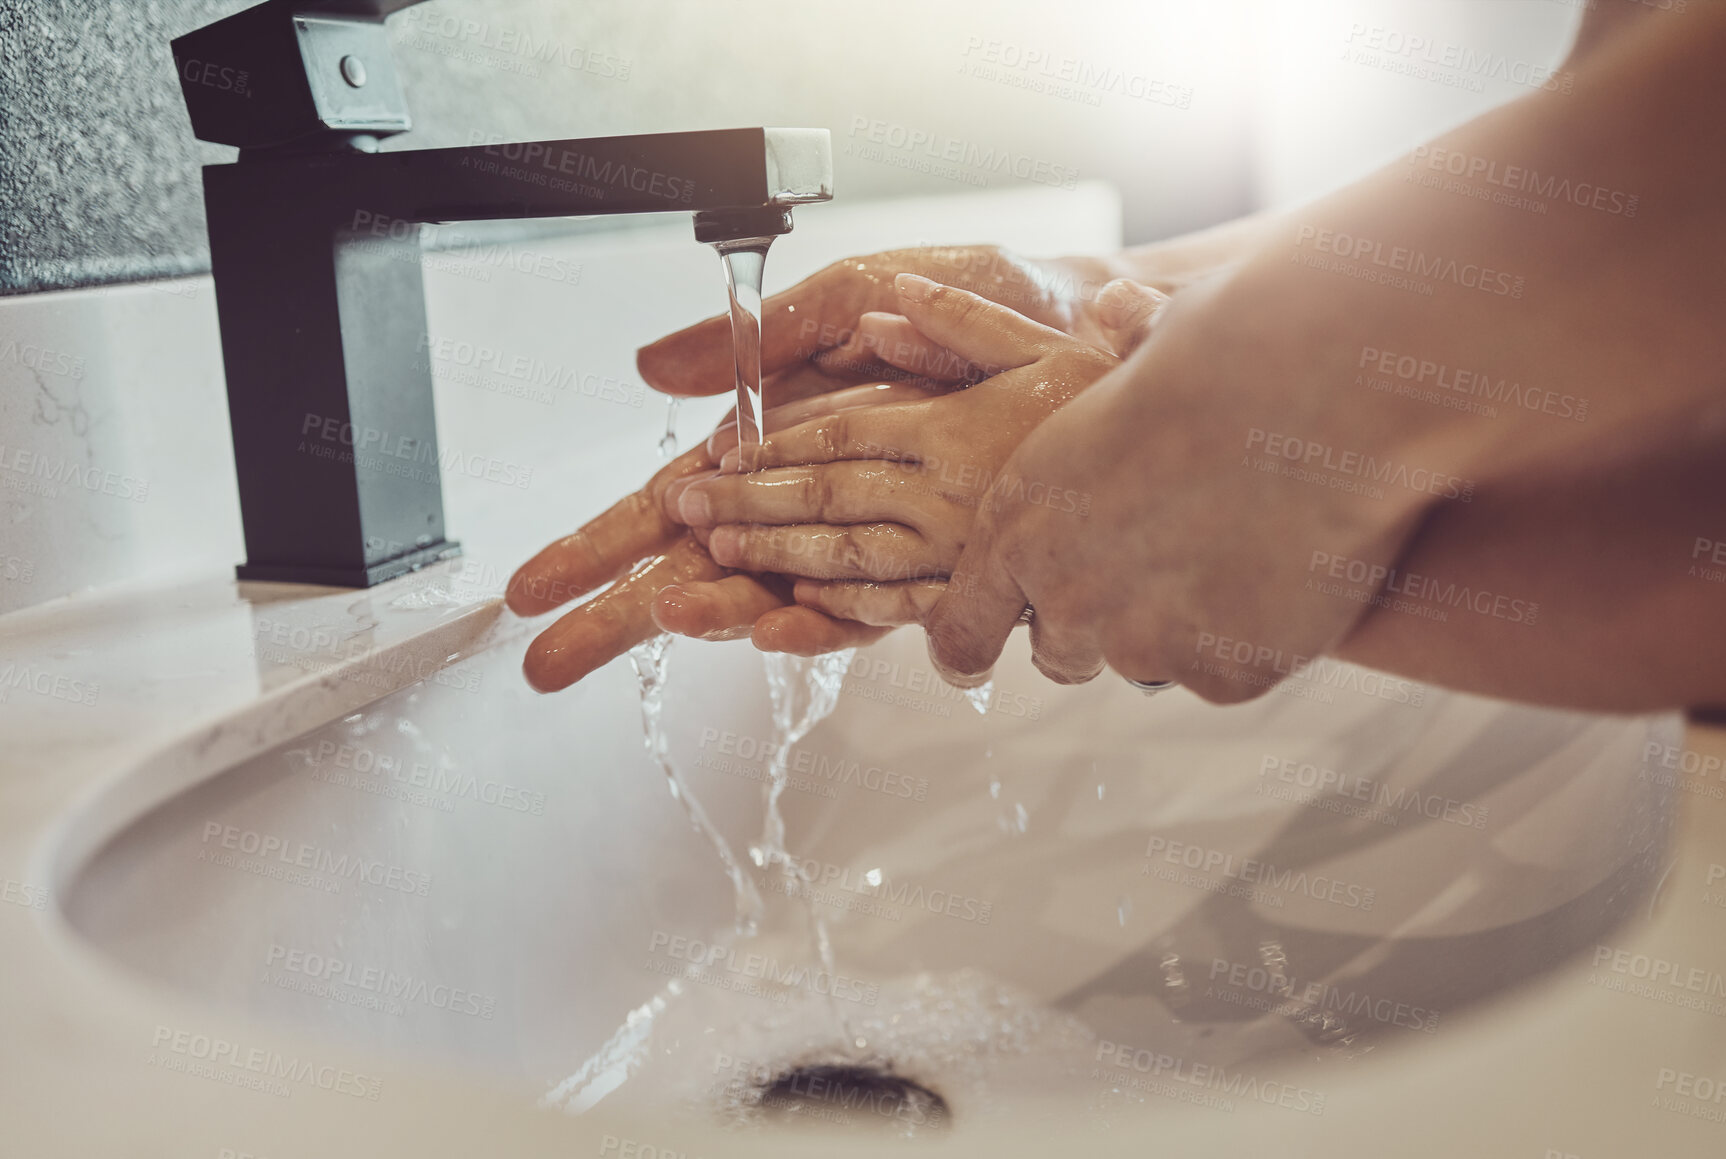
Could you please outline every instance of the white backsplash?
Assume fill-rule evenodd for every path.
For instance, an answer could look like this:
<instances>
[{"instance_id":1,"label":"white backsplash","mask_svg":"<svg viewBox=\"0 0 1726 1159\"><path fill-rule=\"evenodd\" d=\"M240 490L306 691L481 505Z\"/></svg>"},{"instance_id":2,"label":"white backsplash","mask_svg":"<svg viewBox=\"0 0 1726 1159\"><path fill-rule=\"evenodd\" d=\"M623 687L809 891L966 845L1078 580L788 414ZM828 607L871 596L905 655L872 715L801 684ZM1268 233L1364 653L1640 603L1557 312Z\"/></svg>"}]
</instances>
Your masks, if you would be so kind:
<instances>
[{"instance_id":1,"label":"white backsplash","mask_svg":"<svg viewBox=\"0 0 1726 1159\"><path fill-rule=\"evenodd\" d=\"M634 349L661 334L724 308L720 264L681 215L595 232L427 254L427 304L441 449L460 451L463 467L443 471L447 527L464 546L474 583L495 589L529 552L611 504L656 466L667 401L643 385L634 368ZM0 614L115 582L224 571L241 559L243 550L212 284L208 277L0 299ZM776 242L766 268L770 293L841 257L914 244L993 241L1033 254L1109 251L1120 244L1120 200L1111 187L1088 183L1071 192L1043 188L799 208L794 233ZM685 405L679 424L683 445L703 436L728 399Z\"/></svg>"}]
</instances>

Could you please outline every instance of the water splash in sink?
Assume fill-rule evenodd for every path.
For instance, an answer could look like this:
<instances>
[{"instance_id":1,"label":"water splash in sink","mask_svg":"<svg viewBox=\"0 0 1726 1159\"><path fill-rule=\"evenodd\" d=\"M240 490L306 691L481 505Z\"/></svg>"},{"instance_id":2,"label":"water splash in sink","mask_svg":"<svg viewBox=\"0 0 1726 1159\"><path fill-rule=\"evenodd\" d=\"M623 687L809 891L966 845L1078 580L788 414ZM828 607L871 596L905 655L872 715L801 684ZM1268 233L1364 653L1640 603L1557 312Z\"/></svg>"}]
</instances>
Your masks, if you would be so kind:
<instances>
[{"instance_id":1,"label":"water splash in sink","mask_svg":"<svg viewBox=\"0 0 1726 1159\"><path fill-rule=\"evenodd\" d=\"M663 719L665 683L670 636L663 634L630 650L630 657L640 688L645 746L650 756L666 775L670 793L683 807L693 825L712 845L733 885L736 897L736 926L739 933L746 936L754 933L762 916L763 904L759 893L725 839L713 824L671 759L668 738Z\"/></svg>"}]
</instances>

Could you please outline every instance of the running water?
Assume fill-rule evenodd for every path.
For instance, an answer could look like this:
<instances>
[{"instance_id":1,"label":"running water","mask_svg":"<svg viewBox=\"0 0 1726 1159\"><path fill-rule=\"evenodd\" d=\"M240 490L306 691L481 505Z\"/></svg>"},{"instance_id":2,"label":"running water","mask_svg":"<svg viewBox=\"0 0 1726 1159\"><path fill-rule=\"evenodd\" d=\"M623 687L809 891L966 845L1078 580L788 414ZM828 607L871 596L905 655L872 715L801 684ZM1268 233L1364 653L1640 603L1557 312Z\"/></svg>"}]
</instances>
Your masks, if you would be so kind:
<instances>
[{"instance_id":1,"label":"running water","mask_svg":"<svg viewBox=\"0 0 1726 1159\"><path fill-rule=\"evenodd\" d=\"M677 437L676 428L682 399L676 396L669 398L665 431L658 444L658 448L661 458L668 459L674 457L677 451Z\"/></svg>"},{"instance_id":2,"label":"running water","mask_svg":"<svg viewBox=\"0 0 1726 1159\"><path fill-rule=\"evenodd\" d=\"M669 792L683 807L693 825L712 845L734 886L736 906L736 928L739 935L750 936L756 932L763 910L761 896L724 838L713 824L670 758L668 737L663 720L665 679L670 635L662 634L630 650L630 656L640 688L645 746L649 754L667 776Z\"/></svg>"},{"instance_id":3,"label":"running water","mask_svg":"<svg viewBox=\"0 0 1726 1159\"><path fill-rule=\"evenodd\" d=\"M762 392L761 363L762 288L765 258L773 237L756 237L713 243L722 260L728 294L734 358L739 457L738 470L752 470L758 461L765 409Z\"/></svg>"},{"instance_id":4,"label":"running water","mask_svg":"<svg viewBox=\"0 0 1726 1159\"><path fill-rule=\"evenodd\" d=\"M806 659L782 653L763 654L772 712L772 744L762 837L749 851L755 865L765 868L777 862L785 875L787 896L803 895L811 936L823 967L831 978L838 973L825 919L818 912L816 900L802 888L796 865L785 846L785 825L779 802L788 783L791 749L833 711L856 649L850 649ZM827 996L843 1040L862 1050L867 1041L853 1034L834 994Z\"/></svg>"}]
</instances>

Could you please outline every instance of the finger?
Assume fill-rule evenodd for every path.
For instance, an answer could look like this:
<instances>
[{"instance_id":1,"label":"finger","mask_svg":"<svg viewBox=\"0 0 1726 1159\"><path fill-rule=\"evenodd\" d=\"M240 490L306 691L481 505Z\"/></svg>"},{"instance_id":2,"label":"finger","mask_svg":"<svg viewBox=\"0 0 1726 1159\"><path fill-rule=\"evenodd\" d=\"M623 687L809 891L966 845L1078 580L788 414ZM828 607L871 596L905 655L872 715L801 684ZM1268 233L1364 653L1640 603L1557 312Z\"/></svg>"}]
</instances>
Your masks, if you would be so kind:
<instances>
[{"instance_id":1,"label":"finger","mask_svg":"<svg viewBox=\"0 0 1726 1159\"><path fill-rule=\"evenodd\" d=\"M797 604L820 611L831 617L874 626L889 627L923 623L946 589L946 580L918 580L886 583L845 581L828 582L799 579L795 584L794 595Z\"/></svg>"},{"instance_id":2,"label":"finger","mask_svg":"<svg viewBox=\"0 0 1726 1159\"><path fill-rule=\"evenodd\" d=\"M842 344L860 313L890 304L890 289L879 279L859 275L851 263L843 262L830 266L786 291L766 298L763 304L761 370L766 375L811 357L816 351ZM637 367L645 382L664 392L676 395L711 395L734 388L735 378L729 315L718 315L660 339L637 351Z\"/></svg>"},{"instance_id":3,"label":"finger","mask_svg":"<svg viewBox=\"0 0 1726 1159\"><path fill-rule=\"evenodd\" d=\"M533 616L548 611L621 576L639 560L666 550L683 530L664 510L661 500L664 491L681 477L714 468L704 445L682 454L655 474L644 488L626 497L570 535L547 546L516 571L506 589L506 604L516 615Z\"/></svg>"},{"instance_id":4,"label":"finger","mask_svg":"<svg viewBox=\"0 0 1726 1159\"><path fill-rule=\"evenodd\" d=\"M1105 667L1105 661L1096 634L1063 618L1038 612L1031 620L1030 631L1033 663L1046 677L1059 684L1080 684L1094 679Z\"/></svg>"},{"instance_id":5,"label":"finger","mask_svg":"<svg viewBox=\"0 0 1726 1159\"><path fill-rule=\"evenodd\" d=\"M1032 320L1010 308L956 287L946 286L916 274L900 273L894 280L902 313L922 336L991 374L1030 364L1054 346L1070 344L1072 340L1062 332Z\"/></svg>"},{"instance_id":6,"label":"finger","mask_svg":"<svg viewBox=\"0 0 1726 1159\"><path fill-rule=\"evenodd\" d=\"M1095 308L1096 318L1102 337L1107 341L1116 357L1124 359L1139 347L1149 336L1162 309L1171 299L1168 295L1130 279L1120 278L1107 283L1098 293Z\"/></svg>"},{"instance_id":7,"label":"finger","mask_svg":"<svg viewBox=\"0 0 1726 1159\"><path fill-rule=\"evenodd\" d=\"M772 433L761 446L755 469L825 463L851 459L914 458L922 444L922 435L928 428L928 406L934 399L860 408L849 408ZM735 446L720 458L720 471L736 471L740 457Z\"/></svg>"},{"instance_id":8,"label":"finger","mask_svg":"<svg viewBox=\"0 0 1726 1159\"><path fill-rule=\"evenodd\" d=\"M727 576L716 581L672 585L659 590L651 606L652 619L663 631L706 640L727 640L747 638L756 620L769 611L788 605L787 583L782 580L740 574Z\"/></svg>"},{"instance_id":9,"label":"finger","mask_svg":"<svg viewBox=\"0 0 1726 1159\"><path fill-rule=\"evenodd\" d=\"M995 535L986 520L980 520L974 538L967 544L949 579L946 592L924 620L932 666L950 683L963 688L984 683L1027 603L1026 597L994 551Z\"/></svg>"},{"instance_id":10,"label":"finger","mask_svg":"<svg viewBox=\"0 0 1726 1159\"><path fill-rule=\"evenodd\" d=\"M765 413L765 422L769 434L843 411L928 399L939 392L927 386L901 381L864 384L837 390L825 395L801 399L774 407ZM708 452L716 464L737 445L737 426L733 417L719 426L708 439Z\"/></svg>"},{"instance_id":11,"label":"finger","mask_svg":"<svg viewBox=\"0 0 1726 1159\"><path fill-rule=\"evenodd\" d=\"M746 474L715 473L694 477L696 481L679 492L678 519L692 527L708 528L726 524L853 524L883 522L904 524L920 531L952 512L954 504L934 487L923 468L892 462L859 460L830 464L769 469Z\"/></svg>"},{"instance_id":12,"label":"finger","mask_svg":"<svg viewBox=\"0 0 1726 1159\"><path fill-rule=\"evenodd\" d=\"M724 566L746 571L772 572L817 579L905 580L942 574L935 548L914 530L894 524L875 523L850 526L812 524L784 526L727 525L713 529L707 544L713 559Z\"/></svg>"},{"instance_id":13,"label":"finger","mask_svg":"<svg viewBox=\"0 0 1726 1159\"><path fill-rule=\"evenodd\" d=\"M818 363L824 369L854 373L875 369L886 369L896 380L906 374L936 382L965 383L977 381L984 376L978 367L924 335L903 315L871 311L862 316L851 340L846 345L818 355Z\"/></svg>"},{"instance_id":14,"label":"finger","mask_svg":"<svg viewBox=\"0 0 1726 1159\"><path fill-rule=\"evenodd\" d=\"M751 638L760 651L786 653L803 656L812 656L870 644L884 636L892 629L870 626L833 619L811 608L793 606L770 612L757 621Z\"/></svg>"},{"instance_id":15,"label":"finger","mask_svg":"<svg viewBox=\"0 0 1726 1159\"><path fill-rule=\"evenodd\" d=\"M550 692L569 686L638 644L659 634L650 610L655 594L666 586L721 578L725 573L694 540L686 537L677 540L661 558L627 577L556 621L532 642L524 660L524 672L529 684L540 692Z\"/></svg>"}]
</instances>

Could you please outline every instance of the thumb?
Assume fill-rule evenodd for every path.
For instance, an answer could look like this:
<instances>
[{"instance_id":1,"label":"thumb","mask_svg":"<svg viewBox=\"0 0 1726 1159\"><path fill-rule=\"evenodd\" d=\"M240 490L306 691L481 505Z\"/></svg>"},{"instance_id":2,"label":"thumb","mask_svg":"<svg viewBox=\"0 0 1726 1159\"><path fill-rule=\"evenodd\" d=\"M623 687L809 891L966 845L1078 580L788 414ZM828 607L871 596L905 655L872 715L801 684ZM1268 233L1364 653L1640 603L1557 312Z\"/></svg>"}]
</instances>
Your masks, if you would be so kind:
<instances>
[{"instance_id":1,"label":"thumb","mask_svg":"<svg viewBox=\"0 0 1726 1159\"><path fill-rule=\"evenodd\" d=\"M1148 338L1163 307L1171 300L1168 295L1127 278L1120 278L1107 283L1096 296L1094 316L1104 339L1108 342L1116 357L1124 359Z\"/></svg>"}]
</instances>

